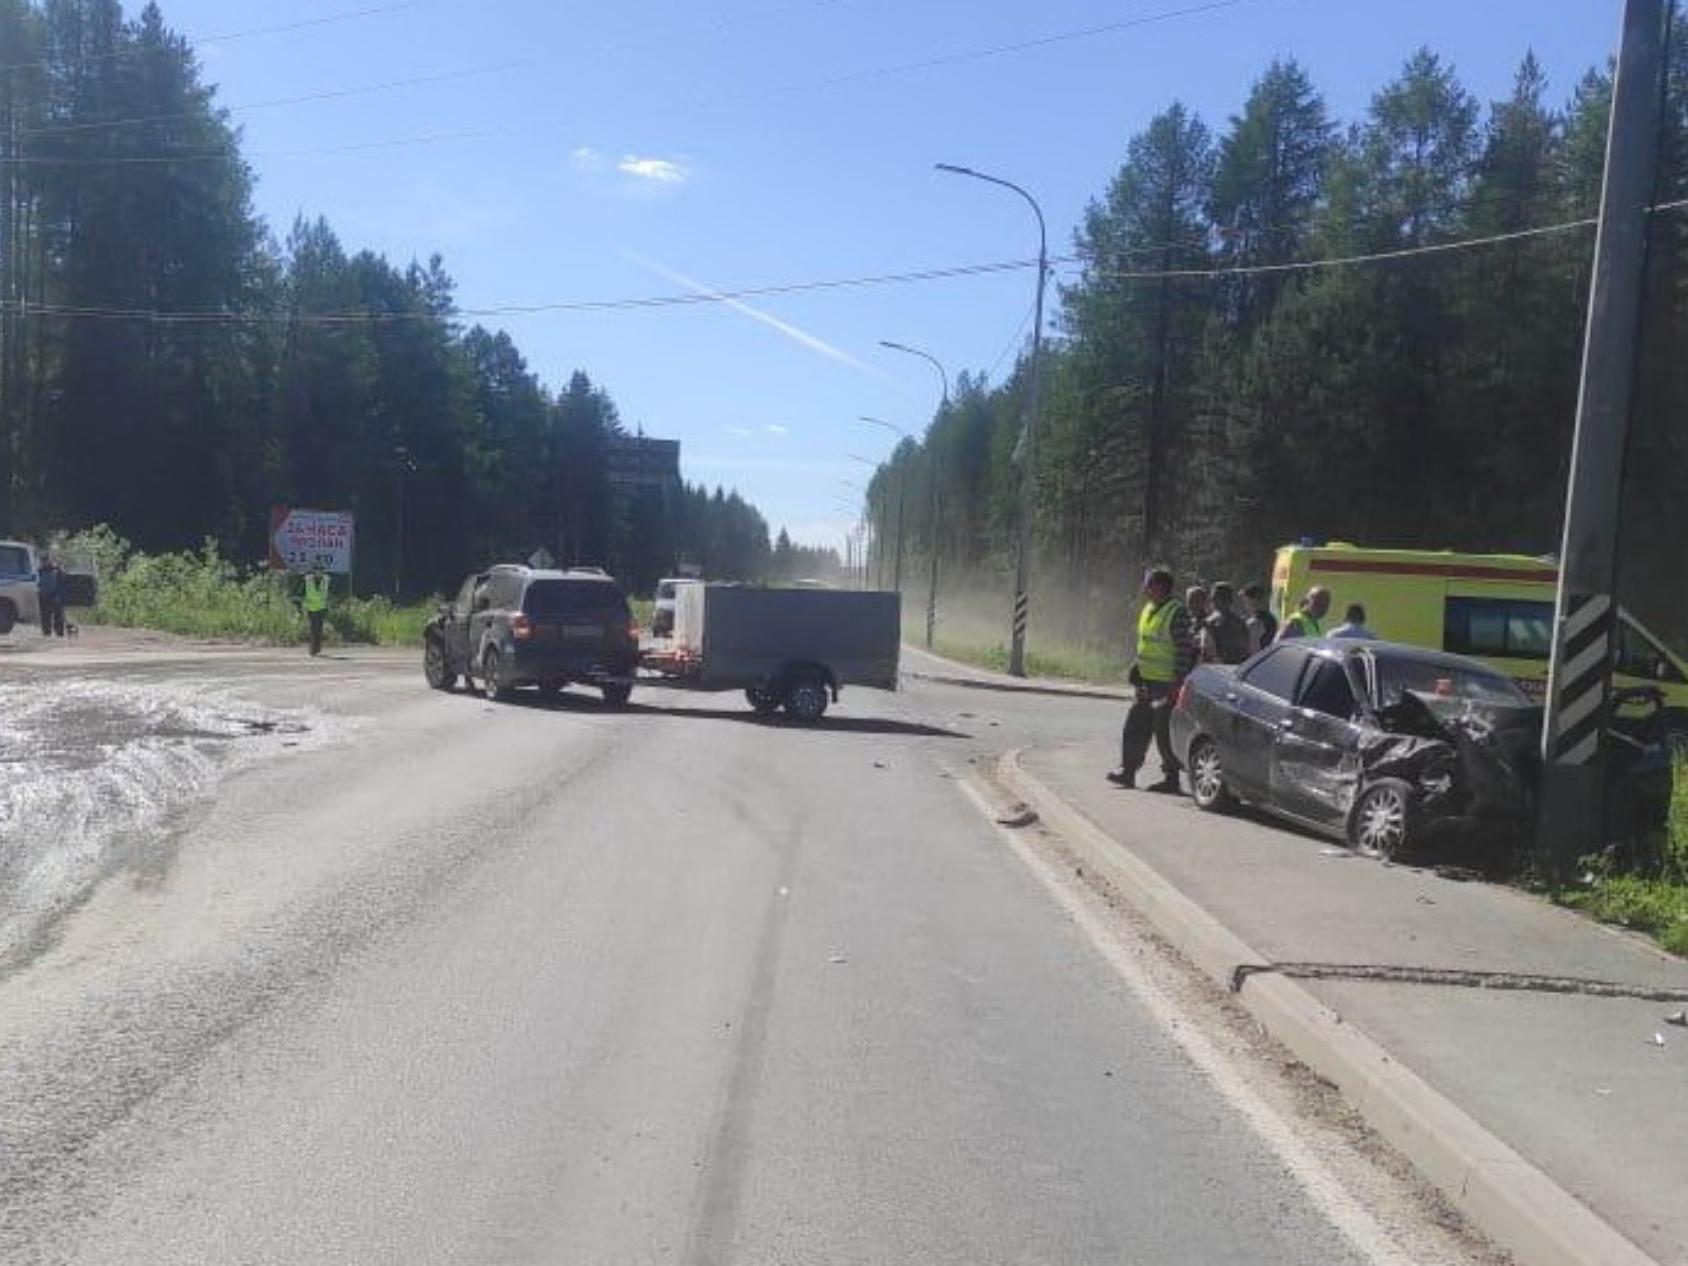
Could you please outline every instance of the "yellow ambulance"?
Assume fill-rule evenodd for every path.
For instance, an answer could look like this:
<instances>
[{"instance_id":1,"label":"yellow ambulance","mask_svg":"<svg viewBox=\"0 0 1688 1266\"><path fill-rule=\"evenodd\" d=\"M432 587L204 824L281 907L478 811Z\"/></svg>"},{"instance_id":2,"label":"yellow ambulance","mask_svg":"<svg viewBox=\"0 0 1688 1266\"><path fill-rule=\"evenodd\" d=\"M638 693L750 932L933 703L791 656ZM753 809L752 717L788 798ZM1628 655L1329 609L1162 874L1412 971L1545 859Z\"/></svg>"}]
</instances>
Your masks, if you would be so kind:
<instances>
[{"instance_id":1,"label":"yellow ambulance","mask_svg":"<svg viewBox=\"0 0 1688 1266\"><path fill-rule=\"evenodd\" d=\"M1311 586L1322 586L1331 591L1332 603L1324 624L1328 630L1341 622L1346 605L1356 601L1366 607L1366 626L1381 639L1462 654L1488 663L1512 676L1534 698L1544 697L1553 637L1558 571L1554 559L1525 556L1363 548L1335 542L1318 545L1291 545L1278 549L1273 573L1272 606L1281 621ZM1664 691L1673 729L1688 727L1688 666L1626 611L1621 613L1614 669L1617 686L1654 684Z\"/></svg>"}]
</instances>

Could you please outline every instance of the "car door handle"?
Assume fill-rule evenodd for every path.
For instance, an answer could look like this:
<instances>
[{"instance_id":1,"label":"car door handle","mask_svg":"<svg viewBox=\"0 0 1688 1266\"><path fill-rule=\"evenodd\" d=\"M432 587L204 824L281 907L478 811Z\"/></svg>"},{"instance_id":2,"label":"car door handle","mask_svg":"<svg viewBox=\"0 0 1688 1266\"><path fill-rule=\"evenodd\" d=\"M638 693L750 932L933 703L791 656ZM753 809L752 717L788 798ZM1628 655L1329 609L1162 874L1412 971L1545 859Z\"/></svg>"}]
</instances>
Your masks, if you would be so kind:
<instances>
[{"instance_id":1,"label":"car door handle","mask_svg":"<svg viewBox=\"0 0 1688 1266\"><path fill-rule=\"evenodd\" d=\"M1231 691L1226 693L1224 697L1227 702L1233 703L1237 702L1240 697L1238 693L1234 691Z\"/></svg>"},{"instance_id":2,"label":"car door handle","mask_svg":"<svg viewBox=\"0 0 1688 1266\"><path fill-rule=\"evenodd\" d=\"M1282 717L1277 723L1279 730L1289 731L1293 730L1295 726L1295 721L1293 717Z\"/></svg>"}]
</instances>

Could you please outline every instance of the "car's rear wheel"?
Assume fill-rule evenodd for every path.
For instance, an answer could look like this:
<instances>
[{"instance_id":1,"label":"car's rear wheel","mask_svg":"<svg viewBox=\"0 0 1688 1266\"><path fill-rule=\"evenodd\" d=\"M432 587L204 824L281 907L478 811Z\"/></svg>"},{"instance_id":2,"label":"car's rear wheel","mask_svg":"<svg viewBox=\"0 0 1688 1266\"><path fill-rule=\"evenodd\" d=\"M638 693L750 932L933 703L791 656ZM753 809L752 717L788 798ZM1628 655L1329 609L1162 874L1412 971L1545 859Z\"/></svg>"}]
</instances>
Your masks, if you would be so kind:
<instances>
[{"instance_id":1,"label":"car's rear wheel","mask_svg":"<svg viewBox=\"0 0 1688 1266\"><path fill-rule=\"evenodd\" d=\"M603 700L606 705L613 708L619 708L625 706L629 701L633 687L628 683L608 683L601 687Z\"/></svg>"},{"instance_id":2,"label":"car's rear wheel","mask_svg":"<svg viewBox=\"0 0 1688 1266\"><path fill-rule=\"evenodd\" d=\"M1191 744L1188 755L1188 768L1193 800L1197 807L1205 811L1218 812L1227 810L1234 806L1234 798L1225 783L1222 763L1218 746L1210 737L1199 736Z\"/></svg>"},{"instance_id":3,"label":"car's rear wheel","mask_svg":"<svg viewBox=\"0 0 1688 1266\"><path fill-rule=\"evenodd\" d=\"M758 716L771 716L779 710L783 701L779 693L774 690L757 687L746 688L745 694L747 701Z\"/></svg>"},{"instance_id":4,"label":"car's rear wheel","mask_svg":"<svg viewBox=\"0 0 1688 1266\"><path fill-rule=\"evenodd\" d=\"M450 691L456 686L457 675L450 667L443 643L436 637L431 637L426 640L424 655L424 668L425 678L429 686L437 690Z\"/></svg>"},{"instance_id":5,"label":"car's rear wheel","mask_svg":"<svg viewBox=\"0 0 1688 1266\"><path fill-rule=\"evenodd\" d=\"M481 688L486 699L496 701L504 701L511 698L512 688L503 681L501 657L496 648L489 647L483 652L481 666Z\"/></svg>"},{"instance_id":6,"label":"car's rear wheel","mask_svg":"<svg viewBox=\"0 0 1688 1266\"><path fill-rule=\"evenodd\" d=\"M806 723L818 722L824 715L830 702L826 683L817 678L803 678L788 687L783 705L788 715L795 720Z\"/></svg>"},{"instance_id":7,"label":"car's rear wheel","mask_svg":"<svg viewBox=\"0 0 1688 1266\"><path fill-rule=\"evenodd\" d=\"M1349 816L1348 839L1358 852L1390 861L1409 853L1416 841L1417 829L1415 794L1412 786L1403 780L1388 778L1367 785L1355 801Z\"/></svg>"}]
</instances>

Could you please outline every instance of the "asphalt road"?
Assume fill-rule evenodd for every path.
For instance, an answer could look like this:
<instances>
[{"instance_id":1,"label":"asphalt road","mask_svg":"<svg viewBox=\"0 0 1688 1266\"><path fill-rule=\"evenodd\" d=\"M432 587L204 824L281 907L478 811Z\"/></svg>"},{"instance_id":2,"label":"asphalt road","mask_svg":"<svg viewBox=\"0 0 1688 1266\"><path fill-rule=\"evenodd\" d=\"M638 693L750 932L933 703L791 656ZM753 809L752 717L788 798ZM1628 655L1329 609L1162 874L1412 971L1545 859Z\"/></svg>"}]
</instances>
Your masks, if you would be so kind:
<instances>
[{"instance_id":1,"label":"asphalt road","mask_svg":"<svg viewBox=\"0 0 1688 1266\"><path fill-rule=\"evenodd\" d=\"M306 719L321 741L290 741L208 777L119 851L0 979L0 1261L105 1263L1341 1263L1365 1260L1241 1111L1221 1095L1009 847L960 785L969 758L1017 744L1117 730L1117 705L1015 697L916 683L900 695L853 692L819 730L755 722L740 699L641 690L626 713L608 714L587 697L504 706L426 691L411 657L186 652L168 647L16 662L12 687L49 692L91 680L216 690Z\"/></svg>"}]
</instances>

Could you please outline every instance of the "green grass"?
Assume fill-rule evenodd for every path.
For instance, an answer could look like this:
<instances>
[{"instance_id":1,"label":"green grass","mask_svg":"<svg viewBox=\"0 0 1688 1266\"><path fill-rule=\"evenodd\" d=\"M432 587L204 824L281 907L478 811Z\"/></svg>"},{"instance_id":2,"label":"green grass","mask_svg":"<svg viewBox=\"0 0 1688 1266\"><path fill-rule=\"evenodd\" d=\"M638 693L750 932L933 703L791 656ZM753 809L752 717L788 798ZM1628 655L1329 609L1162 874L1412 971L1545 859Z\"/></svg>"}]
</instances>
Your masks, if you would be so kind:
<instances>
[{"instance_id":1,"label":"green grass","mask_svg":"<svg viewBox=\"0 0 1688 1266\"><path fill-rule=\"evenodd\" d=\"M297 606L296 580L258 567L242 568L222 558L211 540L196 552L150 555L135 551L107 528L85 532L56 544L59 553L95 560L99 573L99 605L78 617L87 624L156 630L186 636L290 645L303 641L307 625ZM327 624L330 643L409 646L420 645L422 628L438 602L399 607L383 597L348 599L341 594L332 601Z\"/></svg>"},{"instance_id":2,"label":"green grass","mask_svg":"<svg viewBox=\"0 0 1688 1266\"><path fill-rule=\"evenodd\" d=\"M1688 760L1677 761L1668 827L1656 864L1649 866L1649 874L1595 872L1588 886L1556 892L1555 899L1590 916L1652 935L1667 951L1688 957Z\"/></svg>"},{"instance_id":3,"label":"green grass","mask_svg":"<svg viewBox=\"0 0 1688 1266\"><path fill-rule=\"evenodd\" d=\"M1034 643L1026 649L1026 668L1029 676L1054 678L1095 684L1118 685L1124 681L1127 665L1122 657L1080 647L1039 645ZM1000 672L1007 671L1009 655L1007 644L974 642L940 636L935 637L934 652L946 658ZM917 631L911 630L905 634L912 645L924 646L924 627Z\"/></svg>"}]
</instances>

